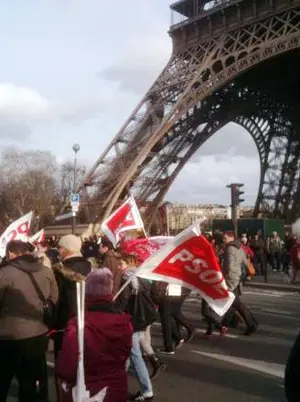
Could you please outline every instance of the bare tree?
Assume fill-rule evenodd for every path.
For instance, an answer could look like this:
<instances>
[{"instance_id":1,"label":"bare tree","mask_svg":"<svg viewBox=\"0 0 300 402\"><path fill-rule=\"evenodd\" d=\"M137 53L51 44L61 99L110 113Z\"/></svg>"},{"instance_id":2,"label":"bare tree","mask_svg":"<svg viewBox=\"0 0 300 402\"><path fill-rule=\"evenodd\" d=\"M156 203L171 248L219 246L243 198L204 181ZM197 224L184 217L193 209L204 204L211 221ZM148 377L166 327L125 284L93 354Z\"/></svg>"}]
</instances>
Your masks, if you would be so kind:
<instances>
[{"instance_id":1,"label":"bare tree","mask_svg":"<svg viewBox=\"0 0 300 402\"><path fill-rule=\"evenodd\" d=\"M57 207L60 208L69 203L70 195L74 189L74 164L69 161L60 166L59 173L59 182L57 194ZM78 185L84 178L87 169L83 166L77 166L76 171L76 184Z\"/></svg>"},{"instance_id":2,"label":"bare tree","mask_svg":"<svg viewBox=\"0 0 300 402\"><path fill-rule=\"evenodd\" d=\"M58 167L55 157L49 152L45 151L23 151L12 148L3 151L0 162L0 219L5 223L18 217L32 210L36 211L40 219L52 213L55 200L56 190L57 185L56 178Z\"/></svg>"},{"instance_id":3,"label":"bare tree","mask_svg":"<svg viewBox=\"0 0 300 402\"><path fill-rule=\"evenodd\" d=\"M53 222L54 218L65 205L69 204L69 198L74 186L74 166L72 162L67 162L59 166L55 158L50 152L35 150L23 151L13 148L9 148L4 151L0 157L0 231L4 229L9 222L30 211L33 210L39 218L40 227ZM78 166L76 170L76 179L78 185L84 178L86 169L82 166Z\"/></svg>"}]
</instances>

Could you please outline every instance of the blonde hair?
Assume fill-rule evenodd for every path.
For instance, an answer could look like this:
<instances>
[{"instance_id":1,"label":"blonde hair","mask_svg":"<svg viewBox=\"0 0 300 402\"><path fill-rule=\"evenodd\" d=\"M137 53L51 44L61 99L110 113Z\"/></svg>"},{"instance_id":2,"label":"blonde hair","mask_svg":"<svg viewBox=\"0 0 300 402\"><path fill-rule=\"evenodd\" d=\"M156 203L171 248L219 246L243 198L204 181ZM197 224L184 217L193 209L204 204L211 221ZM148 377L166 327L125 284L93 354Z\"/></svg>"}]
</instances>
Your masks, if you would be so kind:
<instances>
[{"instance_id":1,"label":"blonde hair","mask_svg":"<svg viewBox=\"0 0 300 402\"><path fill-rule=\"evenodd\" d=\"M95 257L91 257L86 260L89 261L91 264L91 269L94 270L98 268L99 268L99 263L98 265L97 260Z\"/></svg>"},{"instance_id":2,"label":"blonde hair","mask_svg":"<svg viewBox=\"0 0 300 402\"><path fill-rule=\"evenodd\" d=\"M50 259L49 258L46 254L47 253L41 252L37 252L34 256L40 261L42 265L50 269L52 268L52 264Z\"/></svg>"}]
</instances>

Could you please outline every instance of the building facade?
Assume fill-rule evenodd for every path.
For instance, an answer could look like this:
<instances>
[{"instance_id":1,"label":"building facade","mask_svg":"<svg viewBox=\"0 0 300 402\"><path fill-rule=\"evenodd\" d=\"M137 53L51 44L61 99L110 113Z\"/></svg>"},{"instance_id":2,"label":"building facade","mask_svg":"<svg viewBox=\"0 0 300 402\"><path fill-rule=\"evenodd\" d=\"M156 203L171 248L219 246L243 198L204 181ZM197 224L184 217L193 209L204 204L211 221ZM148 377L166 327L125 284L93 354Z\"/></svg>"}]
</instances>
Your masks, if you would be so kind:
<instances>
[{"instance_id":1,"label":"building facade","mask_svg":"<svg viewBox=\"0 0 300 402\"><path fill-rule=\"evenodd\" d=\"M170 234L174 234L184 229L190 225L197 220L202 219L208 222L210 225L213 219L231 219L231 212L230 207L222 205L205 204L203 205L192 205L177 203L169 203L167 206L167 223ZM251 217L254 208L249 207L241 207L239 213L241 217Z\"/></svg>"}]
</instances>

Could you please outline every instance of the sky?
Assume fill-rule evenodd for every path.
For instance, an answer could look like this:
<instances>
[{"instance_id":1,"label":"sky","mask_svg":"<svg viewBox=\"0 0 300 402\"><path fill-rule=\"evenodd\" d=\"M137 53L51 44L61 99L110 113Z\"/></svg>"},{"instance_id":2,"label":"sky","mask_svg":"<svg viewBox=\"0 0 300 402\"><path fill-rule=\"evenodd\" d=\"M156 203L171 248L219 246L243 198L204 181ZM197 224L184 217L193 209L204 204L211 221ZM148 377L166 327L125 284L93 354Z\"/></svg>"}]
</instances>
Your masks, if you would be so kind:
<instances>
[{"instance_id":1,"label":"sky","mask_svg":"<svg viewBox=\"0 0 300 402\"><path fill-rule=\"evenodd\" d=\"M37 149L50 150L60 162L73 158L73 143L80 143L79 161L90 167L109 143L167 62L171 53L171 41L167 33L171 21L169 6L170 0L132 0L111 2L106 0L2 0L0 19L0 150L12 145L24 149ZM194 203L229 203L229 192L225 185L236 180L245 184L246 205L254 204L258 187L259 165L257 150L252 138L245 130L234 124L230 124L205 143L185 166L167 195L168 201Z\"/></svg>"}]
</instances>

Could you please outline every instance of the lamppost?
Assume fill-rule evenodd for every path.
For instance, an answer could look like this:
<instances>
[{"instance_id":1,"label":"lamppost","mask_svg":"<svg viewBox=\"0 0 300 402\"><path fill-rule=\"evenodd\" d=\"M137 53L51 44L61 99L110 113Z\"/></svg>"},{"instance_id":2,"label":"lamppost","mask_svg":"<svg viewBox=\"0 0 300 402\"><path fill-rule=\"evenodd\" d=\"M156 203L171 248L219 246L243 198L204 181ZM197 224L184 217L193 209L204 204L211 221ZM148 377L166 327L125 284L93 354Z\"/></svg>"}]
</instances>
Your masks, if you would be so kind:
<instances>
[{"instance_id":1,"label":"lamppost","mask_svg":"<svg viewBox=\"0 0 300 402\"><path fill-rule=\"evenodd\" d=\"M77 193L76 192L76 187L77 169L77 153L78 153L80 149L80 145L76 143L75 143L72 148L74 152L74 157L73 176L73 194ZM73 212L72 223L72 234L76 235L76 211Z\"/></svg>"}]
</instances>

